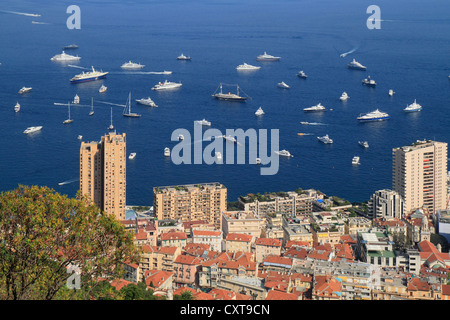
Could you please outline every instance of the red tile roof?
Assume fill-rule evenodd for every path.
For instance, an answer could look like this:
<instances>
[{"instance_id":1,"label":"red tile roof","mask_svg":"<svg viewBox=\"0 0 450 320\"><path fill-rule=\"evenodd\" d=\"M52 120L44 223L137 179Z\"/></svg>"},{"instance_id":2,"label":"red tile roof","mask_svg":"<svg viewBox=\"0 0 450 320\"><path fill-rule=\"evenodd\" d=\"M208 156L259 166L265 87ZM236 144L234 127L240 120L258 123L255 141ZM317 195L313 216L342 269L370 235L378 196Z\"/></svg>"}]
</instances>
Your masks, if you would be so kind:
<instances>
[{"instance_id":1,"label":"red tile roof","mask_svg":"<svg viewBox=\"0 0 450 320\"><path fill-rule=\"evenodd\" d=\"M203 230L193 229L192 232L193 236L205 236L218 237L222 236L222 232L220 231L207 230Z\"/></svg>"},{"instance_id":2,"label":"red tile roof","mask_svg":"<svg viewBox=\"0 0 450 320\"><path fill-rule=\"evenodd\" d=\"M175 259L174 263L188 265L200 265L200 263L204 260L198 257L186 255L180 255Z\"/></svg>"},{"instance_id":3,"label":"red tile roof","mask_svg":"<svg viewBox=\"0 0 450 320\"><path fill-rule=\"evenodd\" d=\"M110 284L118 291L124 287L126 287L128 285L134 283L123 279L114 279L116 280L112 280Z\"/></svg>"},{"instance_id":4,"label":"red tile roof","mask_svg":"<svg viewBox=\"0 0 450 320\"><path fill-rule=\"evenodd\" d=\"M282 243L283 242L279 239L265 238L257 238L255 242L256 245L272 246L281 247Z\"/></svg>"},{"instance_id":5,"label":"red tile roof","mask_svg":"<svg viewBox=\"0 0 450 320\"><path fill-rule=\"evenodd\" d=\"M182 232L164 232L166 233L162 233L160 237L161 239L161 241L174 240L186 240L187 238L187 237L186 233Z\"/></svg>"},{"instance_id":6,"label":"red tile roof","mask_svg":"<svg viewBox=\"0 0 450 320\"><path fill-rule=\"evenodd\" d=\"M153 287L158 288L162 285L167 281L171 279L173 272L164 271L160 270L147 270L144 274L145 281L147 286L153 285Z\"/></svg>"},{"instance_id":7,"label":"red tile roof","mask_svg":"<svg viewBox=\"0 0 450 320\"><path fill-rule=\"evenodd\" d=\"M265 299L266 300L298 300L299 298L299 296L295 294L291 293L282 292L275 290L270 290L267 295Z\"/></svg>"},{"instance_id":8,"label":"red tile roof","mask_svg":"<svg viewBox=\"0 0 450 320\"><path fill-rule=\"evenodd\" d=\"M230 233L226 236L226 240L229 241L236 241L247 242L251 242L252 238L253 238L251 235L238 233Z\"/></svg>"}]
</instances>

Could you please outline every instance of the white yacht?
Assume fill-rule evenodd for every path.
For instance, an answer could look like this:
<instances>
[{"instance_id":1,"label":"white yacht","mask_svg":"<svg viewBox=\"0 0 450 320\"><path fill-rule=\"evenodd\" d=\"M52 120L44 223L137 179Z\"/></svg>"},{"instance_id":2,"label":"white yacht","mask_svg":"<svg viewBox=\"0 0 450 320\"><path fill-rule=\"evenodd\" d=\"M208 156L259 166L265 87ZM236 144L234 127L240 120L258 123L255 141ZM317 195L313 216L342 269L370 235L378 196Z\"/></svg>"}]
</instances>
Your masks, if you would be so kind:
<instances>
[{"instance_id":1,"label":"white yacht","mask_svg":"<svg viewBox=\"0 0 450 320\"><path fill-rule=\"evenodd\" d=\"M422 110L422 106L415 101L417 100L414 100L414 102L403 109L406 112L417 112Z\"/></svg>"},{"instance_id":2,"label":"white yacht","mask_svg":"<svg viewBox=\"0 0 450 320\"><path fill-rule=\"evenodd\" d=\"M153 100L149 97L145 98L138 99L135 101L139 104L140 104L153 107L158 107Z\"/></svg>"},{"instance_id":3,"label":"white yacht","mask_svg":"<svg viewBox=\"0 0 450 320\"><path fill-rule=\"evenodd\" d=\"M356 119L362 122L377 121L381 121L386 120L390 118L389 114L386 113L381 111L378 109L377 109L373 111L365 114L362 114Z\"/></svg>"},{"instance_id":4,"label":"white yacht","mask_svg":"<svg viewBox=\"0 0 450 320\"><path fill-rule=\"evenodd\" d=\"M194 123L199 124L203 126L211 126L211 122L206 120L207 119L203 119L201 120L194 121L196 122Z\"/></svg>"},{"instance_id":5,"label":"white yacht","mask_svg":"<svg viewBox=\"0 0 450 320\"><path fill-rule=\"evenodd\" d=\"M180 87L183 85L180 83L170 82L166 80L162 83L163 82L158 82L153 88L152 86L152 90L166 90L175 89Z\"/></svg>"},{"instance_id":6,"label":"white yacht","mask_svg":"<svg viewBox=\"0 0 450 320\"><path fill-rule=\"evenodd\" d=\"M346 66L351 69L362 70L366 70L367 68L360 63L358 62L354 59Z\"/></svg>"},{"instance_id":7,"label":"white yacht","mask_svg":"<svg viewBox=\"0 0 450 320\"><path fill-rule=\"evenodd\" d=\"M258 70L262 67L258 66L256 66L250 65L244 62L243 64L237 66L236 69L239 71L247 71Z\"/></svg>"},{"instance_id":8,"label":"white yacht","mask_svg":"<svg viewBox=\"0 0 450 320\"><path fill-rule=\"evenodd\" d=\"M78 135L77 139L80 140L82 140L83 136L82 135Z\"/></svg>"},{"instance_id":9,"label":"white yacht","mask_svg":"<svg viewBox=\"0 0 450 320\"><path fill-rule=\"evenodd\" d=\"M221 160L222 159L222 155L221 152L215 152L215 156L217 160Z\"/></svg>"},{"instance_id":10,"label":"white yacht","mask_svg":"<svg viewBox=\"0 0 450 320\"><path fill-rule=\"evenodd\" d=\"M22 133L28 134L40 131L42 128L42 126L32 126L34 127L29 127Z\"/></svg>"},{"instance_id":11,"label":"white yacht","mask_svg":"<svg viewBox=\"0 0 450 320\"><path fill-rule=\"evenodd\" d=\"M358 144L364 148L369 148L369 145L367 141L359 141Z\"/></svg>"},{"instance_id":12,"label":"white yacht","mask_svg":"<svg viewBox=\"0 0 450 320\"><path fill-rule=\"evenodd\" d=\"M79 83L84 82L93 81L106 78L106 75L110 72L106 72L95 70L93 66L91 67L92 71L86 72L83 71L81 74L76 75L72 78L70 80L71 83Z\"/></svg>"},{"instance_id":13,"label":"white yacht","mask_svg":"<svg viewBox=\"0 0 450 320\"><path fill-rule=\"evenodd\" d=\"M139 70L145 67L146 66L139 63L135 63L131 61L130 61L121 65L121 68L127 70Z\"/></svg>"},{"instance_id":14,"label":"white yacht","mask_svg":"<svg viewBox=\"0 0 450 320\"><path fill-rule=\"evenodd\" d=\"M374 87L375 85L376 87L376 83L375 80L371 79L371 78L369 75L367 78L362 80L362 84L365 85Z\"/></svg>"},{"instance_id":15,"label":"white yacht","mask_svg":"<svg viewBox=\"0 0 450 320\"><path fill-rule=\"evenodd\" d=\"M322 105L321 104L321 103L318 104L314 106L310 107L309 107L302 109L306 112L317 112L326 111L326 108Z\"/></svg>"},{"instance_id":16,"label":"white yacht","mask_svg":"<svg viewBox=\"0 0 450 320\"><path fill-rule=\"evenodd\" d=\"M358 156L354 156L352 159L352 164L355 165L359 165L360 163L360 157Z\"/></svg>"},{"instance_id":17,"label":"white yacht","mask_svg":"<svg viewBox=\"0 0 450 320\"><path fill-rule=\"evenodd\" d=\"M181 133L178 137L179 141L185 140L184 139L184 137Z\"/></svg>"},{"instance_id":18,"label":"white yacht","mask_svg":"<svg viewBox=\"0 0 450 320\"><path fill-rule=\"evenodd\" d=\"M20 94L22 94L30 92L32 89L32 87L23 87L17 92Z\"/></svg>"},{"instance_id":19,"label":"white yacht","mask_svg":"<svg viewBox=\"0 0 450 320\"><path fill-rule=\"evenodd\" d=\"M309 125L310 123L305 121L301 121L300 124L305 125Z\"/></svg>"},{"instance_id":20,"label":"white yacht","mask_svg":"<svg viewBox=\"0 0 450 320\"><path fill-rule=\"evenodd\" d=\"M103 93L107 91L107 87L104 85L102 85L99 89L99 93Z\"/></svg>"},{"instance_id":21,"label":"white yacht","mask_svg":"<svg viewBox=\"0 0 450 320\"><path fill-rule=\"evenodd\" d=\"M276 61L280 60L280 57L277 57L269 54L268 55L265 51L264 54L260 55L257 56L257 61Z\"/></svg>"},{"instance_id":22,"label":"white yacht","mask_svg":"<svg viewBox=\"0 0 450 320\"><path fill-rule=\"evenodd\" d=\"M346 101L349 97L347 93L345 92L343 92L340 98L341 101Z\"/></svg>"},{"instance_id":23,"label":"white yacht","mask_svg":"<svg viewBox=\"0 0 450 320\"><path fill-rule=\"evenodd\" d=\"M261 164L261 159L260 158L256 158L255 161L255 162L257 165Z\"/></svg>"},{"instance_id":24,"label":"white yacht","mask_svg":"<svg viewBox=\"0 0 450 320\"><path fill-rule=\"evenodd\" d=\"M321 142L325 144L332 144L333 142L334 141L330 138L329 137L327 133L326 135L321 137L317 137L317 139Z\"/></svg>"},{"instance_id":25,"label":"white yacht","mask_svg":"<svg viewBox=\"0 0 450 320\"><path fill-rule=\"evenodd\" d=\"M170 157L170 150L167 146L164 150L164 156L166 157Z\"/></svg>"},{"instance_id":26,"label":"white yacht","mask_svg":"<svg viewBox=\"0 0 450 320\"><path fill-rule=\"evenodd\" d=\"M223 136L222 137L222 138L228 141L233 143L237 143L237 139L233 136L229 135L225 135Z\"/></svg>"},{"instance_id":27,"label":"white yacht","mask_svg":"<svg viewBox=\"0 0 450 320\"><path fill-rule=\"evenodd\" d=\"M261 107L259 107L257 111L255 113L256 116L260 116L265 114L265 113Z\"/></svg>"},{"instance_id":28,"label":"white yacht","mask_svg":"<svg viewBox=\"0 0 450 320\"><path fill-rule=\"evenodd\" d=\"M279 83L278 82L277 86L284 89L288 89L291 87L288 85L283 81Z\"/></svg>"},{"instance_id":29,"label":"white yacht","mask_svg":"<svg viewBox=\"0 0 450 320\"><path fill-rule=\"evenodd\" d=\"M21 107L19 103L17 101L16 104L14 108L15 113L16 112L19 112Z\"/></svg>"},{"instance_id":30,"label":"white yacht","mask_svg":"<svg viewBox=\"0 0 450 320\"><path fill-rule=\"evenodd\" d=\"M187 56L186 56L182 53L181 55L177 57L177 60L191 60L191 57Z\"/></svg>"},{"instance_id":31,"label":"white yacht","mask_svg":"<svg viewBox=\"0 0 450 320\"><path fill-rule=\"evenodd\" d=\"M388 93L390 95L388 96L393 96L395 93L391 88Z\"/></svg>"},{"instance_id":32,"label":"white yacht","mask_svg":"<svg viewBox=\"0 0 450 320\"><path fill-rule=\"evenodd\" d=\"M303 70L301 70L301 72L300 70L298 74L297 72L297 76L301 78L307 78L307 76Z\"/></svg>"},{"instance_id":33,"label":"white yacht","mask_svg":"<svg viewBox=\"0 0 450 320\"><path fill-rule=\"evenodd\" d=\"M136 157L136 153L134 152L132 153L130 153L129 158L131 160L135 158Z\"/></svg>"},{"instance_id":34,"label":"white yacht","mask_svg":"<svg viewBox=\"0 0 450 320\"><path fill-rule=\"evenodd\" d=\"M275 151L273 152L279 155L279 156L292 157L293 157L290 153L289 151L283 149L283 150L279 151Z\"/></svg>"},{"instance_id":35,"label":"white yacht","mask_svg":"<svg viewBox=\"0 0 450 320\"><path fill-rule=\"evenodd\" d=\"M79 96L76 94L74 98L72 103L75 104L79 104L80 100Z\"/></svg>"},{"instance_id":36,"label":"white yacht","mask_svg":"<svg viewBox=\"0 0 450 320\"><path fill-rule=\"evenodd\" d=\"M51 61L60 62L66 62L79 61L81 58L82 57L70 55L65 53L65 51L62 51L62 53L54 56L50 59Z\"/></svg>"}]
</instances>

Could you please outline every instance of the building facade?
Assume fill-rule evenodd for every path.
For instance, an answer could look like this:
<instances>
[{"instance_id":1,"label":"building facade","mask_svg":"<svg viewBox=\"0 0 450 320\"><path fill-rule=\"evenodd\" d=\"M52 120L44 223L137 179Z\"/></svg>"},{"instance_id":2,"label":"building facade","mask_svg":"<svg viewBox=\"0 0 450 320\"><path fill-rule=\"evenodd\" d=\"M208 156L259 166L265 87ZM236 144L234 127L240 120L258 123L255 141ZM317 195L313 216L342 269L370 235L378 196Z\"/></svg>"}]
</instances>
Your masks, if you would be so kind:
<instances>
[{"instance_id":1,"label":"building facade","mask_svg":"<svg viewBox=\"0 0 450 320\"><path fill-rule=\"evenodd\" d=\"M154 213L159 220L166 219L179 220L183 222L199 220L206 220L210 223L213 223L216 229L221 229L222 219L222 212L225 212L227 207L227 189L221 183L208 183L206 184L185 185L175 186L157 187L153 188L153 201Z\"/></svg>"},{"instance_id":2,"label":"building facade","mask_svg":"<svg viewBox=\"0 0 450 320\"><path fill-rule=\"evenodd\" d=\"M393 175L392 180L393 188L404 200L405 211L409 212L417 208L426 207L433 215L437 210L446 209L447 193L447 143L425 140L427 141L418 141L412 145L393 149Z\"/></svg>"},{"instance_id":3,"label":"building facade","mask_svg":"<svg viewBox=\"0 0 450 320\"><path fill-rule=\"evenodd\" d=\"M100 142L82 142L80 149L80 188L82 195L86 195L103 211L114 216L120 220L125 220L126 194L126 134L117 134L113 132L102 137Z\"/></svg>"},{"instance_id":4,"label":"building facade","mask_svg":"<svg viewBox=\"0 0 450 320\"><path fill-rule=\"evenodd\" d=\"M390 219L393 218L402 219L404 212L404 202L402 197L396 192L392 190L384 189L375 192L369 200L368 205L369 215L371 219L382 218Z\"/></svg>"}]
</instances>

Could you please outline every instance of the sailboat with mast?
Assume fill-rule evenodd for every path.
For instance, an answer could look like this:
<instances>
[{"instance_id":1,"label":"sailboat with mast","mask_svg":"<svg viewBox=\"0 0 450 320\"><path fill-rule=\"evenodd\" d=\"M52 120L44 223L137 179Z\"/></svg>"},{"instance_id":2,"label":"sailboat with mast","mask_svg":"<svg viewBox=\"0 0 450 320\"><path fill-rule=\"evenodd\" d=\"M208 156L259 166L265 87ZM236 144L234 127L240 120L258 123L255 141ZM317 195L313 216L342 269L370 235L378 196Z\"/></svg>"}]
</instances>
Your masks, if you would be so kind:
<instances>
[{"instance_id":1,"label":"sailboat with mast","mask_svg":"<svg viewBox=\"0 0 450 320\"><path fill-rule=\"evenodd\" d=\"M71 119L70 112L70 102L68 102L68 119L64 120L63 123L64 124L68 124L73 122L73 119Z\"/></svg>"},{"instance_id":2,"label":"sailboat with mast","mask_svg":"<svg viewBox=\"0 0 450 320\"><path fill-rule=\"evenodd\" d=\"M237 84L235 85L228 85L231 86L236 86L236 94L230 92L226 93L223 93L223 83L220 83L219 87L216 90L212 95L214 97L220 100L230 101L234 101L243 102L248 99L248 96L241 96L240 93L240 88ZM220 90L221 91L217 92L219 88Z\"/></svg>"},{"instance_id":3,"label":"sailboat with mast","mask_svg":"<svg viewBox=\"0 0 450 320\"><path fill-rule=\"evenodd\" d=\"M124 109L123 116L137 118L137 117L141 117L141 115L136 113L132 113L131 110L131 93L130 91L129 96L127 102L127 103Z\"/></svg>"},{"instance_id":4,"label":"sailboat with mast","mask_svg":"<svg viewBox=\"0 0 450 320\"><path fill-rule=\"evenodd\" d=\"M112 106L111 109L111 123L109 127L108 126L108 130L114 130L113 122L112 118L113 120L112 115Z\"/></svg>"},{"instance_id":5,"label":"sailboat with mast","mask_svg":"<svg viewBox=\"0 0 450 320\"><path fill-rule=\"evenodd\" d=\"M93 96L91 99L91 111L89 112L89 116L92 116L94 114L93 103Z\"/></svg>"}]
</instances>

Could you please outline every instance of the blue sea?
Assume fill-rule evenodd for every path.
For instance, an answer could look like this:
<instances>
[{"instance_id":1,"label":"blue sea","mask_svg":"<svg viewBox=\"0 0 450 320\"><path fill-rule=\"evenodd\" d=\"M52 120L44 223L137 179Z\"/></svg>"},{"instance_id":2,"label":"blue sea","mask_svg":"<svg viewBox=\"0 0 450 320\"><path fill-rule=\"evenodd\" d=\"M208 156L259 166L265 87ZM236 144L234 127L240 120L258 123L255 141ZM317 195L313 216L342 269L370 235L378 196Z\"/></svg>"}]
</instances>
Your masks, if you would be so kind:
<instances>
[{"instance_id":1,"label":"blue sea","mask_svg":"<svg viewBox=\"0 0 450 320\"><path fill-rule=\"evenodd\" d=\"M420 138L450 142L450 80L450 4L448 0L413 1L313 0L275 0L95 1L45 1L3 0L0 5L0 191L15 189L19 184L45 185L73 197L79 188L79 134L86 141L98 141L110 125L110 109L113 108L113 121L118 133L127 133L127 152L137 152L135 160L127 160L127 204L152 205L152 188L156 186L211 182L222 182L228 189L228 200L234 201L243 194L312 188L353 201L367 201L374 191L391 187L392 148L411 144ZM174 146L170 136L175 129L184 128L193 132L193 122L204 118L212 122L212 127L224 131L228 129L280 129L279 148L289 150L294 158L281 158L278 174L270 176L261 175L259 166L247 164L176 165L163 155L164 148ZM221 83L237 84L251 98L244 103L221 102L210 97ZM109 72L107 79L74 85L68 80L90 66ZM160 106L152 108L132 103L132 111L143 115L138 119L122 117L122 105L126 103L130 91L133 100L149 96ZM81 60L71 66L50 61L51 56L61 53L62 47L74 43L80 47L67 53L82 56ZM391 120L375 123L357 123L356 116L378 108L390 114ZM66 23L70 15L65 11L70 4L81 8L81 29L68 29ZM381 29L367 29L366 22L370 15L366 11L372 3L381 9ZM168 92L151 91L151 87L164 79L184 83L179 90ZM71 107L72 124L61 124L69 116L67 107L53 104L70 102L77 93L82 105ZM119 67L129 60L145 64L141 72L125 72ZM320 103L332 110L319 114L306 114L302 109ZM239 74L235 68L244 62L262 67L259 71ZM282 59L277 62L257 62L255 57L265 51ZM402 110L416 99L423 107L422 112L407 114ZM367 71L350 70L345 67L353 58L367 66ZM23 134L26 127L43 125L42 131L31 136ZM360 82L369 75L378 83L375 88L364 87ZM331 146L318 143L317 137L327 134L335 141ZM22 86L32 86L32 91L24 96L17 93ZM175 58L182 53L192 57L192 61L179 61ZM361 156L361 165L352 167L351 160L356 155ZM345 104L338 99L344 90L351 98ZM368 140L370 148L364 149L358 145L358 140ZM291 86L288 90L279 89L276 84L283 81ZM295 75L302 69L309 77L303 80ZM96 114L88 117L92 97ZM261 106L266 114L258 118L254 113ZM102 83L108 87L106 94L97 93ZM318 122L325 125L300 125L301 121ZM164 70L174 71L171 75L150 74ZM13 109L17 100L23 108L17 114ZM397 92L392 98L388 94L389 88ZM29 16L22 13L38 13L40 17ZM345 58L339 56L351 51Z\"/></svg>"}]
</instances>

